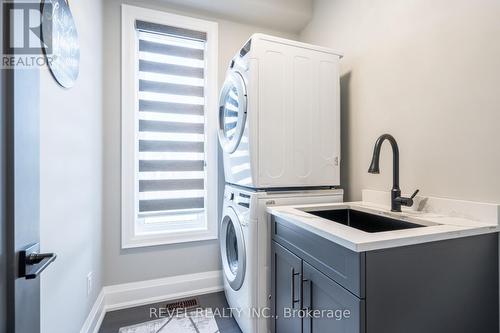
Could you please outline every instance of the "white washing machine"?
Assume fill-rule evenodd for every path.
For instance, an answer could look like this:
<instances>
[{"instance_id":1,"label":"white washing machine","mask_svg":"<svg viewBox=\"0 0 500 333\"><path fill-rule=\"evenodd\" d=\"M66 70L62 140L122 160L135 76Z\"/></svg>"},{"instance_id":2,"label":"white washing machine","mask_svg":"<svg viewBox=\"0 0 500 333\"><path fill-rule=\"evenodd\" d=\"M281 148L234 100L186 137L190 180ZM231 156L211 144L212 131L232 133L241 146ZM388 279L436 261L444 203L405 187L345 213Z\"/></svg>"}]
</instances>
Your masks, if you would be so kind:
<instances>
[{"instance_id":1,"label":"white washing machine","mask_svg":"<svg viewBox=\"0 0 500 333\"><path fill-rule=\"evenodd\" d=\"M239 188L239 187L227 185L225 190L223 212L219 235L223 268L225 294L229 305L233 309L233 314L243 333L265 333L270 332L270 300L270 280L271 260L270 256L271 234L270 218L266 211L266 207L272 205L290 205L339 202L343 202L343 191L334 189L302 191L294 191L264 192Z\"/></svg>"},{"instance_id":2,"label":"white washing machine","mask_svg":"<svg viewBox=\"0 0 500 333\"><path fill-rule=\"evenodd\" d=\"M339 170L340 156L340 108L339 85L339 64L340 54L329 49L308 44L261 34L254 34L250 39L232 60L220 95L219 108L219 139L224 152L224 165L226 182L246 187L262 189L277 188L331 186L338 186L340 182Z\"/></svg>"}]
</instances>

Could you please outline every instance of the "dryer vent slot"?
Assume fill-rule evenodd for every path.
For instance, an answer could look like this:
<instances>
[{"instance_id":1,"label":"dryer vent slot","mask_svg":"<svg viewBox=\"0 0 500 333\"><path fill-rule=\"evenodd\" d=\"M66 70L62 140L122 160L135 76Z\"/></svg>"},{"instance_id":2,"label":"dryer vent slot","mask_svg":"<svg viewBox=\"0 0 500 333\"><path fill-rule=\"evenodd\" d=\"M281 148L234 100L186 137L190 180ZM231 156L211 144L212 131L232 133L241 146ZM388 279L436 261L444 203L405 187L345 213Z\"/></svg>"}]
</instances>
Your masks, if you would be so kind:
<instances>
[{"instance_id":1,"label":"dryer vent slot","mask_svg":"<svg viewBox=\"0 0 500 333\"><path fill-rule=\"evenodd\" d=\"M240 51L240 57L244 57L251 49L251 42L253 41L249 40L243 47Z\"/></svg>"},{"instance_id":2,"label":"dryer vent slot","mask_svg":"<svg viewBox=\"0 0 500 333\"><path fill-rule=\"evenodd\" d=\"M249 208L250 204L250 195L239 193L238 205L248 208Z\"/></svg>"}]
</instances>

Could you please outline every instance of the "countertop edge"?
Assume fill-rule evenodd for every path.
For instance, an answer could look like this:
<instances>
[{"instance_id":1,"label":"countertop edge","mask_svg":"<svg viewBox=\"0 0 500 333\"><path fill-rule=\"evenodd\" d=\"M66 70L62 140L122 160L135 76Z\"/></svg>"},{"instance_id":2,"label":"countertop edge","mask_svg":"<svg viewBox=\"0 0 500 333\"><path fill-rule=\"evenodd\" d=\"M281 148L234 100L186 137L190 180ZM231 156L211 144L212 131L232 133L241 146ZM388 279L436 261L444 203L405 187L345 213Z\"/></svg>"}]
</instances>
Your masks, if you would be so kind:
<instances>
[{"instance_id":1,"label":"countertop edge","mask_svg":"<svg viewBox=\"0 0 500 333\"><path fill-rule=\"evenodd\" d=\"M290 223L313 233L323 238L333 242L355 252L362 252L373 251L397 247L413 245L446 240L492 233L500 231L498 226L480 224L476 226L466 226L446 225L454 228L456 230L443 231L430 234L402 237L386 240L379 240L356 243L316 226L301 220L298 217L282 211L285 209L295 208L291 206L281 206L277 207L267 207L267 213L285 220ZM339 203L338 206L347 205L350 203Z\"/></svg>"}]
</instances>

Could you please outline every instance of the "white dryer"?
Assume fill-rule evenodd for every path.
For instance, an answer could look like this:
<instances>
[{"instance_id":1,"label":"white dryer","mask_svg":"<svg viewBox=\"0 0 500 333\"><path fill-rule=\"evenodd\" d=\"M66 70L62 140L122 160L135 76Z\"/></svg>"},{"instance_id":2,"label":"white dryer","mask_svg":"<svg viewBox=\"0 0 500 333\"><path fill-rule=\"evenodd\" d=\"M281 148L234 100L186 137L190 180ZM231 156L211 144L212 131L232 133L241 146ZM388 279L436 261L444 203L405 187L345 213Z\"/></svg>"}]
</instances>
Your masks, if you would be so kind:
<instances>
[{"instance_id":1,"label":"white dryer","mask_svg":"<svg viewBox=\"0 0 500 333\"><path fill-rule=\"evenodd\" d=\"M294 191L264 192L239 188L240 187L226 185L224 197L224 204L219 236L223 269L225 294L230 308L234 308L233 314L243 333L266 333L270 331L270 280L271 260L270 256L271 234L270 218L266 211L266 207L272 205L288 205L343 202L343 191L332 189L304 191Z\"/></svg>"},{"instance_id":2,"label":"white dryer","mask_svg":"<svg viewBox=\"0 0 500 333\"><path fill-rule=\"evenodd\" d=\"M224 165L226 182L252 188L277 188L331 186L339 186L340 140L339 64L340 54L326 48L261 34L255 34L250 39L232 60L220 95L219 108L219 139L224 152Z\"/></svg>"}]
</instances>

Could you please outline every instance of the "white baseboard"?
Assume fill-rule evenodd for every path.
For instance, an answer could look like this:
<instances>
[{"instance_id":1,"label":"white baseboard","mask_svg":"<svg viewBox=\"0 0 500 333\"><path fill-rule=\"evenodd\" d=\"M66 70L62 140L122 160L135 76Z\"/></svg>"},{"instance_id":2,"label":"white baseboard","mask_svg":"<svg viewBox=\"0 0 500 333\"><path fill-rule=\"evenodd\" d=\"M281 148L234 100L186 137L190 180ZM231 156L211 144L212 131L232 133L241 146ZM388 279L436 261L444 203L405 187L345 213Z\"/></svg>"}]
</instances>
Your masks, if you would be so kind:
<instances>
[{"instance_id":1,"label":"white baseboard","mask_svg":"<svg viewBox=\"0 0 500 333\"><path fill-rule=\"evenodd\" d=\"M81 329L79 333L98 333L100 327L105 315L106 311L104 287L99 294L92 308Z\"/></svg>"},{"instance_id":2,"label":"white baseboard","mask_svg":"<svg viewBox=\"0 0 500 333\"><path fill-rule=\"evenodd\" d=\"M223 289L222 271L212 271L200 273L136 282L103 287L80 332L81 333L97 333L104 318L106 312L164 301L194 296L204 294L222 291Z\"/></svg>"},{"instance_id":3,"label":"white baseboard","mask_svg":"<svg viewBox=\"0 0 500 333\"><path fill-rule=\"evenodd\" d=\"M165 300L170 300L213 292L221 291L223 289L222 282L222 271L212 271L187 275L177 276L159 279L129 283L104 287L106 298L106 310L109 311L137 306L154 303Z\"/></svg>"}]
</instances>

